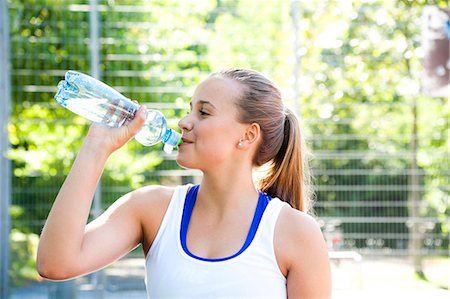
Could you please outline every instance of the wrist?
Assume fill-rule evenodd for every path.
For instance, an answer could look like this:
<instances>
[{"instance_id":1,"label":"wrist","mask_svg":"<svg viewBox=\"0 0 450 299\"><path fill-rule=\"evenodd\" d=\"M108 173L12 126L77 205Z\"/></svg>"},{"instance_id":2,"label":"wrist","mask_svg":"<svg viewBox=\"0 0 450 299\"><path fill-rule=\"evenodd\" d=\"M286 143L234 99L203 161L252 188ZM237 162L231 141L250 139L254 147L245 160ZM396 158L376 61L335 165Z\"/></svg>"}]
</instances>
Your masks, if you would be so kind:
<instances>
[{"instance_id":1,"label":"wrist","mask_svg":"<svg viewBox=\"0 0 450 299\"><path fill-rule=\"evenodd\" d=\"M96 140L94 140L90 138L86 138L83 143L80 152L82 151L86 153L90 156L96 158L94 159L99 159L99 161L106 161L111 154L112 154L113 150L109 150L105 145L104 142L100 142Z\"/></svg>"}]
</instances>

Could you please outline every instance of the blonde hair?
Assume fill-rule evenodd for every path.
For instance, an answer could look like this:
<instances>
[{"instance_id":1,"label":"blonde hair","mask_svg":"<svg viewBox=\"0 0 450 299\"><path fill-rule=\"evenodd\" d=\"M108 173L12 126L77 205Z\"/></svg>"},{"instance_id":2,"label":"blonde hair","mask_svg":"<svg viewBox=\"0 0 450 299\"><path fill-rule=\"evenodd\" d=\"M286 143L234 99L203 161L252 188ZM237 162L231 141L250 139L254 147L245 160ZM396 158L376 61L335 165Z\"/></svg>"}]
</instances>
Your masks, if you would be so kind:
<instances>
[{"instance_id":1,"label":"blonde hair","mask_svg":"<svg viewBox=\"0 0 450 299\"><path fill-rule=\"evenodd\" d=\"M301 211L307 212L311 209L312 197L309 181L309 173L307 165L306 148L303 141L298 118L291 110L284 106L280 91L270 80L263 75L255 71L246 69L230 69L215 73L211 76L228 78L239 82L243 88L237 103L239 114L239 121L246 123L258 123L261 129L262 140L254 158L254 165L259 167L264 165L268 168L265 176L257 183L259 189L273 197L277 197L287 202L293 207Z\"/></svg>"}]
</instances>

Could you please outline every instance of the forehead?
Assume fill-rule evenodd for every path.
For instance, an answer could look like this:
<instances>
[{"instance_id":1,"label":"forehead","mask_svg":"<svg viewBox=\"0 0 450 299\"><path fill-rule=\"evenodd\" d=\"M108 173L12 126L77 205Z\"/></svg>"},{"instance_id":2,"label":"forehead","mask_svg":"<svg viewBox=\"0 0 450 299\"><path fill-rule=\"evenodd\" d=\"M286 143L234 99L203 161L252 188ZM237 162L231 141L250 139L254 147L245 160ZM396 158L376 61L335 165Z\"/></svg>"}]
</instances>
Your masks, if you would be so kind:
<instances>
[{"instance_id":1,"label":"forehead","mask_svg":"<svg viewBox=\"0 0 450 299\"><path fill-rule=\"evenodd\" d=\"M224 108L234 105L241 91L241 87L239 83L234 80L228 78L218 77L211 77L202 82L196 89L192 98L192 105L196 105L196 102L203 101L207 101L214 105L217 109Z\"/></svg>"}]
</instances>

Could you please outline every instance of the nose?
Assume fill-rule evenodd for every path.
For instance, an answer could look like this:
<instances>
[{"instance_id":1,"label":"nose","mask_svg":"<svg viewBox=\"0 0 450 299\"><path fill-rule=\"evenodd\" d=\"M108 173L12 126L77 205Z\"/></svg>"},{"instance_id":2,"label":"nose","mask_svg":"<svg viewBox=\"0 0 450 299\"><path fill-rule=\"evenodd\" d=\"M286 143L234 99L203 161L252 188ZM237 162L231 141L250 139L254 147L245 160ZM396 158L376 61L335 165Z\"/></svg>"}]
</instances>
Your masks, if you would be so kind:
<instances>
[{"instance_id":1,"label":"nose","mask_svg":"<svg viewBox=\"0 0 450 299\"><path fill-rule=\"evenodd\" d=\"M180 119L178 123L178 127L183 131L189 131L191 130L193 125L192 126L192 121L190 121L189 116L191 114L188 114L181 119Z\"/></svg>"}]
</instances>

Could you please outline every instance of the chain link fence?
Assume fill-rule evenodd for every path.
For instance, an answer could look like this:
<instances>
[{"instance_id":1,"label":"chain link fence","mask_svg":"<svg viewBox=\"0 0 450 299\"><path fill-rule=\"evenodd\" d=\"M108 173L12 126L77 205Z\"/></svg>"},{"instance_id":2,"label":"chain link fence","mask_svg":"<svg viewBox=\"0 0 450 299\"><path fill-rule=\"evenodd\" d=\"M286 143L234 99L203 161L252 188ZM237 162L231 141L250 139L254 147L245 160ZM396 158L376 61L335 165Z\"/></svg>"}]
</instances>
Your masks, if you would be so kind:
<instances>
[{"instance_id":1,"label":"chain link fence","mask_svg":"<svg viewBox=\"0 0 450 299\"><path fill-rule=\"evenodd\" d=\"M327 4L336 11L327 11L324 4L307 1L195 1L33 0L24 1L8 0L9 23L2 19L2 25L9 27L11 111L8 127L10 148L5 154L11 162L11 241L7 245L3 239L1 247L9 246L9 291L37 279L33 262L39 234L52 203L69 169L88 127L88 122L61 108L53 99L57 84L69 69L92 74L127 96L162 112L169 118L169 126L174 127L185 112L193 88L212 71L233 66L254 68L270 75L282 89L287 105L294 108L301 117L312 156L311 164L316 194L315 212L331 252L347 252L370 256L413 256L418 266L423 256L448 256L448 136L450 108L446 99L420 96L420 31L398 28L413 20L395 20L397 9L390 6L378 12L376 4L346 5L331 1ZM200 175L197 171L181 169L174 163L175 156L164 154L159 147L145 148L133 141L107 165L92 210L92 217L97 215L124 193L146 184L176 185L200 181ZM71 282L34 286L34 296L68 298L75 289L88 296L113 296L125 290L128 298L143 298L143 250L137 249L112 267ZM411 10L409 17L420 18L420 9ZM28 296L17 291L15 296ZM409 33L399 37L399 31Z\"/></svg>"}]
</instances>

